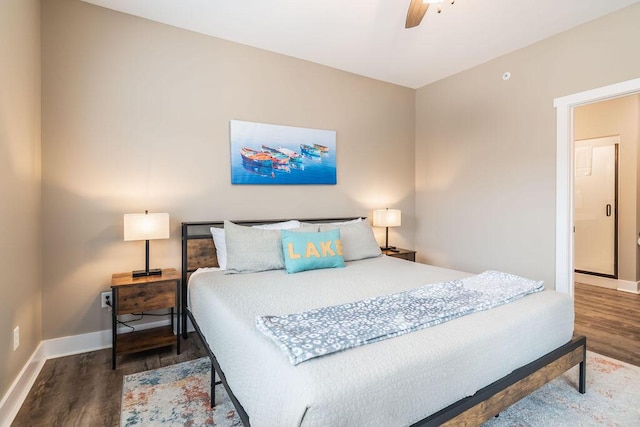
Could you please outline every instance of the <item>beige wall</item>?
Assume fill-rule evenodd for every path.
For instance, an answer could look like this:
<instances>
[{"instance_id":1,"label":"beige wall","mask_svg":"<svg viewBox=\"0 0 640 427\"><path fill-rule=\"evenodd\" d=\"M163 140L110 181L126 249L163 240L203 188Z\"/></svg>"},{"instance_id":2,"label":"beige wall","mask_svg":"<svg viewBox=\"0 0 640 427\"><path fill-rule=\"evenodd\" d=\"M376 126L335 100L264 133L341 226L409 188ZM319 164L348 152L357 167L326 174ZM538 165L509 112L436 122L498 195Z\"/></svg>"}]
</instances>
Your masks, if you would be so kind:
<instances>
[{"instance_id":1,"label":"beige wall","mask_svg":"<svg viewBox=\"0 0 640 427\"><path fill-rule=\"evenodd\" d=\"M179 222L191 220L367 215L375 208L388 206L403 209L403 227L391 230L392 243L418 249L420 260L470 271L495 268L541 278L552 286L554 273L555 121L553 98L639 76L640 62L633 41L640 37L640 4L415 91L306 62L128 16L74 0L43 1L42 45L42 115L43 135L42 221L40 217L40 8L38 1L11 0L0 5L0 61L14 65L0 68L1 178L4 228L1 259L6 272L0 314L0 392L4 392L42 337L46 339L110 328L108 312L98 308L98 292L107 290L111 273L142 267L143 244L122 241L122 213L164 210L172 215L172 239L151 243L152 266L180 267ZM232 119L336 130L338 139L338 185L281 187L234 186L230 185L228 123ZM21 325L21 348L11 352L11 337L14 326ZM42 311L40 307L39 232L42 225ZM513 73L510 81L500 79L504 70Z\"/></svg>"},{"instance_id":2,"label":"beige wall","mask_svg":"<svg viewBox=\"0 0 640 427\"><path fill-rule=\"evenodd\" d=\"M419 89L416 95L416 246L420 260L473 272L489 269L499 269L542 279L550 289L555 286L555 178L556 125L553 98L639 77L640 73L640 57L637 53L637 42L640 38L640 4L620 11ZM511 80L503 81L501 77L505 71L511 72Z\"/></svg>"},{"instance_id":3,"label":"beige wall","mask_svg":"<svg viewBox=\"0 0 640 427\"><path fill-rule=\"evenodd\" d=\"M110 328L108 311L99 309L99 291L107 290L112 273L144 267L144 243L122 241L122 214L142 211L170 212L172 227L170 241L151 241L151 267L180 267L180 222L196 220L369 215L372 209L389 206L403 209L403 226L389 234L395 245L413 247L415 91L284 56L151 22L74 0L52 0L43 3L43 334L45 339ZM337 186L232 186L230 182L229 123L230 119L337 130Z\"/></svg>"},{"instance_id":4,"label":"beige wall","mask_svg":"<svg viewBox=\"0 0 640 427\"><path fill-rule=\"evenodd\" d=\"M0 225L0 269L2 273L0 305L0 399L6 392L41 340L40 231L40 102L40 0L3 0L0 4ZM13 352L13 328L20 327L20 346Z\"/></svg>"},{"instance_id":5,"label":"beige wall","mask_svg":"<svg viewBox=\"0 0 640 427\"><path fill-rule=\"evenodd\" d=\"M640 128L639 115L639 109L640 95L633 95L574 108L574 134L575 140L589 139L616 135L620 136L618 163L619 168L618 201L618 278L622 280L637 281L637 240L638 236L637 211L637 196L638 192L637 177L639 132Z\"/></svg>"}]
</instances>

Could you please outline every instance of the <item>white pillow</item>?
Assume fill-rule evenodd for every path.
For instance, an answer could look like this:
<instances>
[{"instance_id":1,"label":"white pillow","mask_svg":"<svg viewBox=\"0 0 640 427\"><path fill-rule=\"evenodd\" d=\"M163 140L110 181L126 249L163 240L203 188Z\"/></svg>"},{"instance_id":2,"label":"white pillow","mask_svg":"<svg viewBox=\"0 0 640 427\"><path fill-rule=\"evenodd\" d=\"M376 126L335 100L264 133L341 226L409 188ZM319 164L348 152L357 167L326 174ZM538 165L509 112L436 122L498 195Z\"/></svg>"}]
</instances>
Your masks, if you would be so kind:
<instances>
[{"instance_id":1,"label":"white pillow","mask_svg":"<svg viewBox=\"0 0 640 427\"><path fill-rule=\"evenodd\" d=\"M211 227L210 229L216 249L216 252L219 266L221 270L226 270L227 262L227 252L225 234L224 228Z\"/></svg>"},{"instance_id":2,"label":"white pillow","mask_svg":"<svg viewBox=\"0 0 640 427\"><path fill-rule=\"evenodd\" d=\"M328 223L326 224L333 225L344 225L358 223L362 222L364 220L361 218L357 218L357 219L339 222L334 222Z\"/></svg>"},{"instance_id":3,"label":"white pillow","mask_svg":"<svg viewBox=\"0 0 640 427\"><path fill-rule=\"evenodd\" d=\"M293 229L300 228L301 224L298 220L289 220L289 221L267 224L255 225L251 228L255 228L267 230L288 230Z\"/></svg>"},{"instance_id":4,"label":"white pillow","mask_svg":"<svg viewBox=\"0 0 640 427\"><path fill-rule=\"evenodd\" d=\"M336 226L352 224L359 223L363 222L363 218L356 218L356 219L344 221L334 222L319 222L313 223L303 222L302 221L301 226L311 226L313 225L318 226L329 225Z\"/></svg>"}]
</instances>

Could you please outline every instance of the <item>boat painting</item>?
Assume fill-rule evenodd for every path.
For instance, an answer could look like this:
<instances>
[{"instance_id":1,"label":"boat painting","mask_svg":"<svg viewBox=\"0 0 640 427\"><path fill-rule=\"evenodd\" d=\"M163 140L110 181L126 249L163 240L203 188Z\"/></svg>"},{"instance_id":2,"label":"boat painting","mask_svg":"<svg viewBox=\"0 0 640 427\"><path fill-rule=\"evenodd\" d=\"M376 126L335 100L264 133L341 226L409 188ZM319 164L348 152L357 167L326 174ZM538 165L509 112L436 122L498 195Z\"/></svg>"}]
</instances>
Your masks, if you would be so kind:
<instances>
[{"instance_id":1,"label":"boat painting","mask_svg":"<svg viewBox=\"0 0 640 427\"><path fill-rule=\"evenodd\" d=\"M262 147L262 151L266 153L276 153L280 152L278 150L271 147L267 146L263 144Z\"/></svg>"},{"instance_id":2,"label":"boat painting","mask_svg":"<svg viewBox=\"0 0 640 427\"><path fill-rule=\"evenodd\" d=\"M269 178L274 178L274 173L273 169L270 165L269 167L260 166L247 162L243 162L242 166L244 170L248 173L257 175L262 177Z\"/></svg>"},{"instance_id":3,"label":"boat painting","mask_svg":"<svg viewBox=\"0 0 640 427\"><path fill-rule=\"evenodd\" d=\"M244 162L257 165L255 166L270 167L273 163L272 156L260 151L255 150L245 147L240 150L240 154Z\"/></svg>"},{"instance_id":4,"label":"boat painting","mask_svg":"<svg viewBox=\"0 0 640 427\"><path fill-rule=\"evenodd\" d=\"M288 165L290 161L289 156L285 154L280 152L277 150L264 145L262 145L262 151L268 154L272 157L272 161L273 165Z\"/></svg>"},{"instance_id":5,"label":"boat painting","mask_svg":"<svg viewBox=\"0 0 640 427\"><path fill-rule=\"evenodd\" d=\"M300 144L301 153L304 155L317 157L321 155L321 151L315 147L304 144Z\"/></svg>"},{"instance_id":6,"label":"boat painting","mask_svg":"<svg viewBox=\"0 0 640 427\"><path fill-rule=\"evenodd\" d=\"M316 149L321 153L325 154L329 152L330 151L329 147L319 144L315 143L314 142L313 147Z\"/></svg>"},{"instance_id":7,"label":"boat painting","mask_svg":"<svg viewBox=\"0 0 640 427\"><path fill-rule=\"evenodd\" d=\"M336 185L336 131L303 128L232 120L230 124L231 168L231 175L232 184L285 185L312 184Z\"/></svg>"},{"instance_id":8,"label":"boat painting","mask_svg":"<svg viewBox=\"0 0 640 427\"><path fill-rule=\"evenodd\" d=\"M278 151L282 153L287 155L290 159L291 164L292 163L301 163L303 159L302 160L302 156L298 153L294 151L284 147L278 146Z\"/></svg>"}]
</instances>

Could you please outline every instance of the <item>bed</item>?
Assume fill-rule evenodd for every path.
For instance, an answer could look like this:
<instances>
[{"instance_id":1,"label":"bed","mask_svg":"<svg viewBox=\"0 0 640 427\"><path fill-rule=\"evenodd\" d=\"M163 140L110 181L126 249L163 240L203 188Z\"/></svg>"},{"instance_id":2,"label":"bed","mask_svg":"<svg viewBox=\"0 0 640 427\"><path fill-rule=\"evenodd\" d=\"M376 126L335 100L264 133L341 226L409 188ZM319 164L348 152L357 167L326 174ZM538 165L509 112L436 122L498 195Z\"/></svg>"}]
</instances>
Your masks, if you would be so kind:
<instances>
[{"instance_id":1,"label":"bed","mask_svg":"<svg viewBox=\"0 0 640 427\"><path fill-rule=\"evenodd\" d=\"M468 277L467 273L430 266L382 256L347 262L345 268L307 271L300 274L287 274L282 270L230 275L216 269L218 261L209 227L222 228L222 221L183 223L183 315L190 318L198 334L208 348L213 366L245 425L444 425L478 425L571 367L579 363L578 391L585 393L586 338L573 336L573 303L569 296L551 291L544 291L496 308L462 317L434 327L318 358L293 366L276 346L255 328L255 316L275 313L284 314L364 299L433 283ZM352 220L346 219L303 220L310 224ZM247 226L278 221L241 221L237 223ZM212 397L214 385L212 372Z\"/></svg>"}]
</instances>

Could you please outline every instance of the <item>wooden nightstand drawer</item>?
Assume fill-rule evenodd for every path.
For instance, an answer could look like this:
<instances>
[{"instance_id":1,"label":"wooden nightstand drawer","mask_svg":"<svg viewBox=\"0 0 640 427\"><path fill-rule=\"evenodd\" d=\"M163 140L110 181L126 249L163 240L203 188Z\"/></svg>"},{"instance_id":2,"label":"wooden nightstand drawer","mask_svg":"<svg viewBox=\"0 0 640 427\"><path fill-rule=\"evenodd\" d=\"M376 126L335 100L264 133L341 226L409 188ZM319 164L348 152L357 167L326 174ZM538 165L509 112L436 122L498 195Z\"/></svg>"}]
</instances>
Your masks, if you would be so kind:
<instances>
[{"instance_id":1,"label":"wooden nightstand drawer","mask_svg":"<svg viewBox=\"0 0 640 427\"><path fill-rule=\"evenodd\" d=\"M175 282L165 282L163 283L151 283L129 286L123 286L118 289L118 295L116 303L117 311L117 315L175 307L177 306L177 301L176 286Z\"/></svg>"},{"instance_id":2,"label":"wooden nightstand drawer","mask_svg":"<svg viewBox=\"0 0 640 427\"><path fill-rule=\"evenodd\" d=\"M400 248L396 248L396 250L395 251L389 250L382 250L382 254L389 256L410 261L415 262L415 259L416 251L405 249Z\"/></svg>"}]
</instances>

